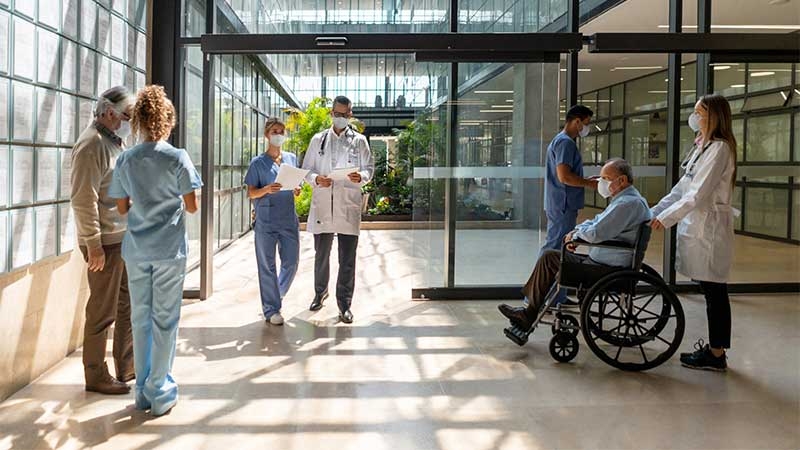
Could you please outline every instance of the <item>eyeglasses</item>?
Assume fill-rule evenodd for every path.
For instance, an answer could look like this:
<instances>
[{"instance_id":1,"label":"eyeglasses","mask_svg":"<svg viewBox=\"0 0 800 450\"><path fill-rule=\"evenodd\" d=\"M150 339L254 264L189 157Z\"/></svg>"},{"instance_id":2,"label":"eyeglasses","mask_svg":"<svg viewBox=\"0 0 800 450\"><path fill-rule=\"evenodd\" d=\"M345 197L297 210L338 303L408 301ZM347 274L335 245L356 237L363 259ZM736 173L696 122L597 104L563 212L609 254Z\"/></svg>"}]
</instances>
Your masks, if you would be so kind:
<instances>
[{"instance_id":1,"label":"eyeglasses","mask_svg":"<svg viewBox=\"0 0 800 450\"><path fill-rule=\"evenodd\" d=\"M349 113L345 113L335 112L335 111L332 113L334 117L341 118L347 118L349 115Z\"/></svg>"}]
</instances>

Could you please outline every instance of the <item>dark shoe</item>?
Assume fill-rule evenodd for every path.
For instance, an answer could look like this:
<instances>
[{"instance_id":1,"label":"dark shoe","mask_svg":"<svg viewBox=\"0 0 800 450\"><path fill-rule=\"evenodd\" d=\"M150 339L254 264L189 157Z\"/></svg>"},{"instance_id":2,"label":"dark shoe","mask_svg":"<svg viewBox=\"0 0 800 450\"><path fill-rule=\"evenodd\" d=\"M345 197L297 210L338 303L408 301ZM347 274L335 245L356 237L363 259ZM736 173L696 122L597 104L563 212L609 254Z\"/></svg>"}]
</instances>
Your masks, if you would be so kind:
<instances>
[{"instance_id":1,"label":"dark shoe","mask_svg":"<svg viewBox=\"0 0 800 450\"><path fill-rule=\"evenodd\" d=\"M708 345L705 345L702 352L698 352L692 353L686 356L681 355L680 360L683 366L688 368L704 370L720 371L721 372L727 370L726 354L719 357L714 356Z\"/></svg>"},{"instance_id":2,"label":"dark shoe","mask_svg":"<svg viewBox=\"0 0 800 450\"><path fill-rule=\"evenodd\" d=\"M315 296L309 308L310 311L317 311L322 308L325 299L329 297L328 290L323 293Z\"/></svg>"},{"instance_id":3,"label":"dark shoe","mask_svg":"<svg viewBox=\"0 0 800 450\"><path fill-rule=\"evenodd\" d=\"M105 378L98 382L92 383L87 383L84 390L91 392L95 392L108 395L122 395L130 393L130 386L108 375Z\"/></svg>"},{"instance_id":4,"label":"dark shoe","mask_svg":"<svg viewBox=\"0 0 800 450\"><path fill-rule=\"evenodd\" d=\"M515 307L505 304L498 305L498 310L507 318L511 321L511 324L524 330L528 330L531 324L531 320L528 317L526 309L521 307Z\"/></svg>"},{"instance_id":5,"label":"dark shoe","mask_svg":"<svg viewBox=\"0 0 800 450\"><path fill-rule=\"evenodd\" d=\"M699 339L695 342L694 347L695 350L691 352L684 352L680 354L681 358L693 356L694 357L699 357L706 349L709 345L705 343L703 339Z\"/></svg>"},{"instance_id":6,"label":"dark shoe","mask_svg":"<svg viewBox=\"0 0 800 450\"><path fill-rule=\"evenodd\" d=\"M339 317L339 318L341 322L349 324L353 322L353 315L349 309L343 312L340 312Z\"/></svg>"}]
</instances>

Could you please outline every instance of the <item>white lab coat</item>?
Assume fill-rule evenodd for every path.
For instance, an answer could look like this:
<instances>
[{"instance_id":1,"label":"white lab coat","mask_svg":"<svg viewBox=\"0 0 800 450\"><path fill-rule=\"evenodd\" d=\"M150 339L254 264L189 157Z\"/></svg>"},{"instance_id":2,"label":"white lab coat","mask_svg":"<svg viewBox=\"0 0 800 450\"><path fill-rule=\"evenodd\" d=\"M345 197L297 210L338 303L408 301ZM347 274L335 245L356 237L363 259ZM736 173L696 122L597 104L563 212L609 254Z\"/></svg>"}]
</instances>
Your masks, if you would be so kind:
<instances>
[{"instance_id":1,"label":"white lab coat","mask_svg":"<svg viewBox=\"0 0 800 450\"><path fill-rule=\"evenodd\" d=\"M650 211L667 228L678 223L676 271L694 280L724 283L728 281L732 261L734 242L734 212L739 213L731 207L732 183L735 168L733 156L727 144L723 141L712 141L705 150L697 145L687 160L686 172L675 187Z\"/></svg>"},{"instance_id":2,"label":"white lab coat","mask_svg":"<svg viewBox=\"0 0 800 450\"><path fill-rule=\"evenodd\" d=\"M313 234L332 233L351 235L358 235L361 221L362 199L361 187L370 181L374 172L374 165L372 155L366 137L348 127L338 138L332 128L317 134L313 137L305 154L302 168L309 170L306 180L313 188L312 199L307 226L307 230ZM354 183L348 180L334 181L331 187L326 188L316 185L316 179L318 175L328 176L335 168L357 167L362 179L360 183ZM320 146L326 133L325 148L321 150ZM345 145L334 145L335 140L340 143Z\"/></svg>"}]
</instances>

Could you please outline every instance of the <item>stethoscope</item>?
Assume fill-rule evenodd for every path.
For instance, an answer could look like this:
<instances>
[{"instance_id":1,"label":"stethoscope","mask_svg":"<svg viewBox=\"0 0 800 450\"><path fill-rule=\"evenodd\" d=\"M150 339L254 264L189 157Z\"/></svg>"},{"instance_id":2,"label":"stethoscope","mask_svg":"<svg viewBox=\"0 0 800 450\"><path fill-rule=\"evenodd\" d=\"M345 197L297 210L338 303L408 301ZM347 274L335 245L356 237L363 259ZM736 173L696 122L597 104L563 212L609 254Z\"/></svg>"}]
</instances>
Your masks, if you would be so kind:
<instances>
[{"instance_id":1,"label":"stethoscope","mask_svg":"<svg viewBox=\"0 0 800 450\"><path fill-rule=\"evenodd\" d=\"M329 128L324 135L321 142L319 152L319 156L324 156L325 152L325 148L327 140L328 134L332 132ZM346 137L351 140L356 135L348 125L344 131Z\"/></svg>"},{"instance_id":2,"label":"stethoscope","mask_svg":"<svg viewBox=\"0 0 800 450\"><path fill-rule=\"evenodd\" d=\"M689 155L681 164L681 168L684 169L686 174L690 176L693 176L693 171L699 159L712 143L710 140L702 149L701 151L697 152L697 146L696 143Z\"/></svg>"}]
</instances>

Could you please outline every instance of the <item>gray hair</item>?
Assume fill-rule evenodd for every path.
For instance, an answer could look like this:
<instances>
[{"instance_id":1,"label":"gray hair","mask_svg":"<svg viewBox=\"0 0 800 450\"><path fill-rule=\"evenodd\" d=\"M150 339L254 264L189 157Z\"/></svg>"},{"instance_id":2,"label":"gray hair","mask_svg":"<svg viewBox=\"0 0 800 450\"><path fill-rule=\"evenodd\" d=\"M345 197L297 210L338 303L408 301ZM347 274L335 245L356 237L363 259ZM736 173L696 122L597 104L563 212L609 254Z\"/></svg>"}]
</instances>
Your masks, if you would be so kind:
<instances>
[{"instance_id":1,"label":"gray hair","mask_svg":"<svg viewBox=\"0 0 800 450\"><path fill-rule=\"evenodd\" d=\"M347 107L350 107L352 103L350 99L345 96L341 95L334 98L333 105L340 104Z\"/></svg>"},{"instance_id":2,"label":"gray hair","mask_svg":"<svg viewBox=\"0 0 800 450\"><path fill-rule=\"evenodd\" d=\"M95 106L94 115L96 117L105 113L109 107L117 111L123 111L135 102L135 98L125 86L116 86L107 90L100 95Z\"/></svg>"},{"instance_id":3,"label":"gray hair","mask_svg":"<svg viewBox=\"0 0 800 450\"><path fill-rule=\"evenodd\" d=\"M612 158L605 163L611 166L619 175L623 175L627 177L628 183L633 184L634 180L632 167L627 161L621 158Z\"/></svg>"}]
</instances>

